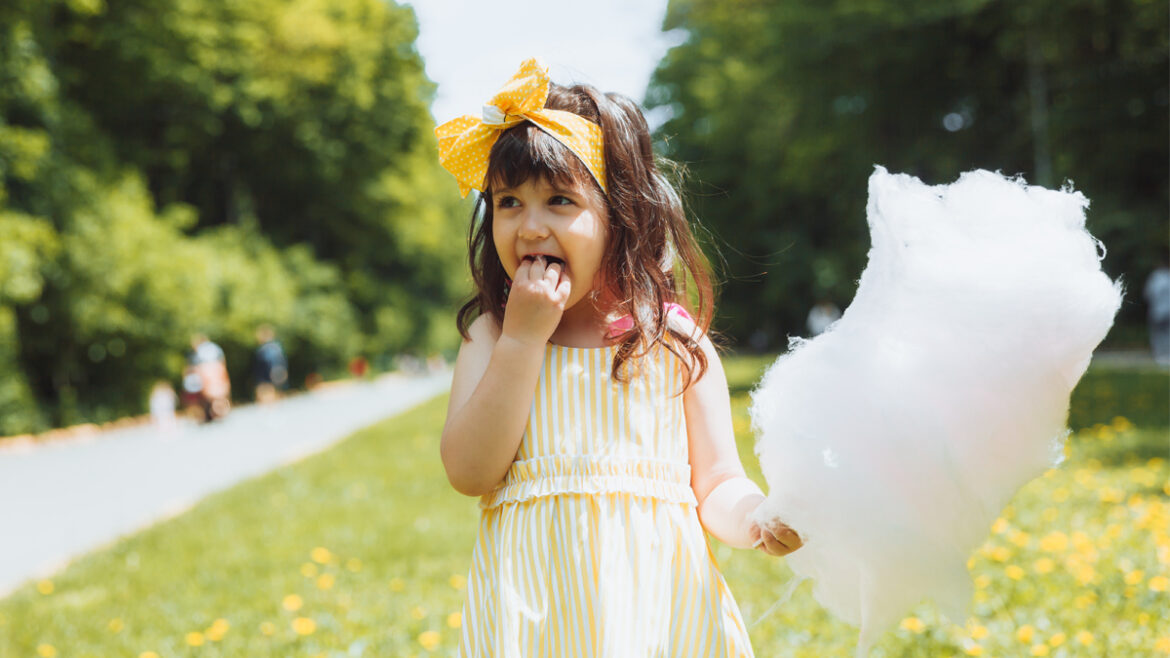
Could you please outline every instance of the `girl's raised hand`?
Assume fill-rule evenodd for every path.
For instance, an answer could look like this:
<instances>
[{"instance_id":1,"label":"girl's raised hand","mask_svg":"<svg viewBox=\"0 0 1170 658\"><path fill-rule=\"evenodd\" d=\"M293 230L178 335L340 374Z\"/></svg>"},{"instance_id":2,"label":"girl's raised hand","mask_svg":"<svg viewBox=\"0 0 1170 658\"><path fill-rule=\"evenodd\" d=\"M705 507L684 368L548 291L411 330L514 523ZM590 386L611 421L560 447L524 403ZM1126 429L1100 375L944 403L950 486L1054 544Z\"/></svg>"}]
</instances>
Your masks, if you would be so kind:
<instances>
[{"instance_id":1,"label":"girl's raised hand","mask_svg":"<svg viewBox=\"0 0 1170 658\"><path fill-rule=\"evenodd\" d=\"M517 268L508 297L501 334L519 342L543 346L558 326L570 293L570 284L567 278L561 277L562 267L559 263L549 263L542 255L532 259L524 259Z\"/></svg>"},{"instance_id":2,"label":"girl's raised hand","mask_svg":"<svg viewBox=\"0 0 1170 658\"><path fill-rule=\"evenodd\" d=\"M798 534L788 526L778 520L772 525L764 530L753 522L750 528L750 535L754 543L754 547L770 555L777 556L784 556L800 548L803 544Z\"/></svg>"}]
</instances>

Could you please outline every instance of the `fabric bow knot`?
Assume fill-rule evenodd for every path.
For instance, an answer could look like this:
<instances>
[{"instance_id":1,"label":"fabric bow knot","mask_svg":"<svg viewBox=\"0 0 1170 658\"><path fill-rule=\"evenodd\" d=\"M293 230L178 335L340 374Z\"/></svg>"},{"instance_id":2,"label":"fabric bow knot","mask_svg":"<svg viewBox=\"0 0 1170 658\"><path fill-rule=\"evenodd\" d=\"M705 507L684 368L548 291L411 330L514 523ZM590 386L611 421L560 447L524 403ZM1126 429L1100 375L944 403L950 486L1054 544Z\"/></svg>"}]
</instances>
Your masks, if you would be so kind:
<instances>
[{"instance_id":1,"label":"fabric bow knot","mask_svg":"<svg viewBox=\"0 0 1170 658\"><path fill-rule=\"evenodd\" d=\"M483 108L481 116L465 115L444 123L434 130L439 143L440 164L456 177L463 198L473 189L483 192L491 148L502 132L524 121L529 121L572 151L584 164L604 191L606 191L603 138L600 126L572 112L545 109L549 88L549 78L546 67L535 58L524 61L519 70Z\"/></svg>"}]
</instances>

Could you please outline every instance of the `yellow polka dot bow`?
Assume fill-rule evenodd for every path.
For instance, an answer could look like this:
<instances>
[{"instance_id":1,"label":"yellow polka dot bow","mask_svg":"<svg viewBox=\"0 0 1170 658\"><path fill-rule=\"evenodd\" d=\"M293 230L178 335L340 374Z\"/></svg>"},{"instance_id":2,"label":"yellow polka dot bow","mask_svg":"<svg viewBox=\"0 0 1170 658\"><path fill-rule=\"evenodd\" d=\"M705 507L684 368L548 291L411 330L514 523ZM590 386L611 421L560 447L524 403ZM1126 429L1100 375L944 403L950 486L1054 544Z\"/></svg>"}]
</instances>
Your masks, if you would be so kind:
<instances>
[{"instance_id":1,"label":"yellow polka dot bow","mask_svg":"<svg viewBox=\"0 0 1170 658\"><path fill-rule=\"evenodd\" d=\"M598 125L574 113L544 108L549 90L549 78L546 67L535 58L524 61L519 70L483 108L482 116L464 115L439 126L434 130L439 142L440 164L456 177L463 197L472 189L483 191L491 148L503 131L524 121L530 121L569 149L580 158L604 191L606 187L602 130Z\"/></svg>"}]
</instances>

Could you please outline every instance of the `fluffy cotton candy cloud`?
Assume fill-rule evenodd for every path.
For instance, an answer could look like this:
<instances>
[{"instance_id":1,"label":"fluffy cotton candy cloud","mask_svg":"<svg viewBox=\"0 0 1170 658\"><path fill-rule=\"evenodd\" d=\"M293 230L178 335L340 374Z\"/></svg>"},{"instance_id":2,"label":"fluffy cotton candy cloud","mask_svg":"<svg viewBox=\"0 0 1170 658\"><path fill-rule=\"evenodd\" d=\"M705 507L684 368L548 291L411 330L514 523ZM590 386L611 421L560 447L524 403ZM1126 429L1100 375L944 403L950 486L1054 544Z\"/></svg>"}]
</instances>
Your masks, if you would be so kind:
<instances>
[{"instance_id":1,"label":"fluffy cotton candy cloud","mask_svg":"<svg viewBox=\"0 0 1170 658\"><path fill-rule=\"evenodd\" d=\"M873 245L854 300L837 323L813 340L796 339L769 370L753 395L752 416L759 437L756 450L771 492L757 514L760 522L779 517L803 536L806 545L786 559L799 578L813 578L815 599L839 617L861 627L858 656L923 598L934 599L953 622L965 621L973 590L965 563L1005 504L1020 487L1061 461L1071 392L1110 327L1121 300L1121 287L1100 270L1103 247L1083 227L1088 200L1079 192L1048 190L982 170L966 173L952 185L932 186L878 167L869 182L868 219Z\"/></svg>"}]
</instances>

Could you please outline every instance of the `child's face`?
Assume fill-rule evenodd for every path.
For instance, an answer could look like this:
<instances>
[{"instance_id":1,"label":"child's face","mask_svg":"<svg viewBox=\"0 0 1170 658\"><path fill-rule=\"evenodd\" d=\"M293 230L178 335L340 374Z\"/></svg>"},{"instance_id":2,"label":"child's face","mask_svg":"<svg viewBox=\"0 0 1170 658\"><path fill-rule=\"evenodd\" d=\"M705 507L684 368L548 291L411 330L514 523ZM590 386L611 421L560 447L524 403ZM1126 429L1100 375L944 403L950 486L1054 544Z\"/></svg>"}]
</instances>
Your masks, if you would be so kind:
<instances>
[{"instance_id":1,"label":"child's face","mask_svg":"<svg viewBox=\"0 0 1170 658\"><path fill-rule=\"evenodd\" d=\"M567 278L570 284L570 295L565 307L569 309L592 291L601 287L601 264L607 241L607 219L605 207L599 204L593 192L580 185L570 189L562 189L547 181L532 179L515 188L493 188L493 238L497 253L510 279L514 277L517 269L523 260L544 254L547 261L562 263L562 280Z\"/></svg>"}]
</instances>

